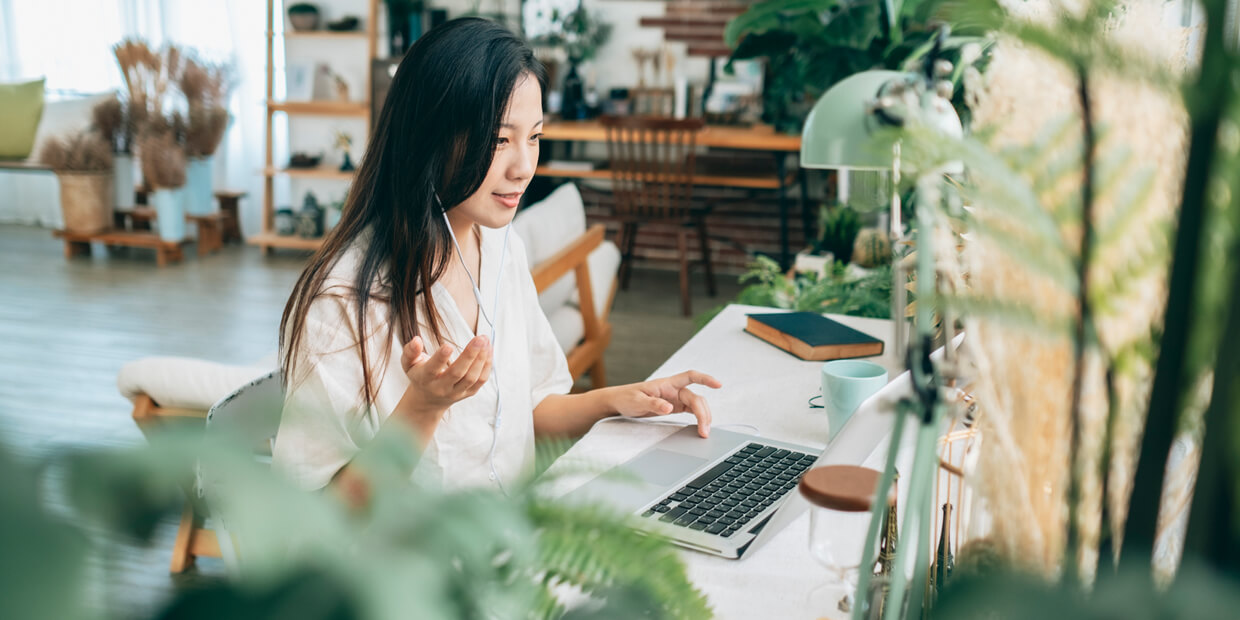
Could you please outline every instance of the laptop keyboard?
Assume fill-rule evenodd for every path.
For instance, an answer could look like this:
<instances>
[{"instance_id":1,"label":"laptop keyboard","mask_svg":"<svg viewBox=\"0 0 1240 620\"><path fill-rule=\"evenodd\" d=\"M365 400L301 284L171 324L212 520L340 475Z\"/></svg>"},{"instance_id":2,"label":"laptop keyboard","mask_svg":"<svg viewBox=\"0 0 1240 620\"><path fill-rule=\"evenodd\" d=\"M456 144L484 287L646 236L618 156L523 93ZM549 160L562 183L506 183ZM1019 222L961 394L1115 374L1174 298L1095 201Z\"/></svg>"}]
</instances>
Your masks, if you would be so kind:
<instances>
[{"instance_id":1,"label":"laptop keyboard","mask_svg":"<svg viewBox=\"0 0 1240 620\"><path fill-rule=\"evenodd\" d=\"M727 537L740 530L798 483L802 474L812 466L817 456L751 443L664 498L641 516L717 535Z\"/></svg>"}]
</instances>

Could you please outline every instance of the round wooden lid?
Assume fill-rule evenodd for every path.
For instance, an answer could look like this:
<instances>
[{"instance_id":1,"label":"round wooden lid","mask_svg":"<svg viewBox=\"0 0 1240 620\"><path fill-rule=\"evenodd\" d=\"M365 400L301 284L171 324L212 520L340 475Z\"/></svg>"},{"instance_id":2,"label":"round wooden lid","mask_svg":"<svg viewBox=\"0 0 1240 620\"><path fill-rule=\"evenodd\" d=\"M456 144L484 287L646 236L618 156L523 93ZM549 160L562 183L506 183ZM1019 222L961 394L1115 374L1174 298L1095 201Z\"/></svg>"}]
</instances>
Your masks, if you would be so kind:
<instances>
[{"instance_id":1,"label":"round wooden lid","mask_svg":"<svg viewBox=\"0 0 1240 620\"><path fill-rule=\"evenodd\" d=\"M821 507L844 512L854 512L869 511L881 474L878 470L850 465L831 465L811 469L803 475L799 484L800 493L811 503Z\"/></svg>"}]
</instances>

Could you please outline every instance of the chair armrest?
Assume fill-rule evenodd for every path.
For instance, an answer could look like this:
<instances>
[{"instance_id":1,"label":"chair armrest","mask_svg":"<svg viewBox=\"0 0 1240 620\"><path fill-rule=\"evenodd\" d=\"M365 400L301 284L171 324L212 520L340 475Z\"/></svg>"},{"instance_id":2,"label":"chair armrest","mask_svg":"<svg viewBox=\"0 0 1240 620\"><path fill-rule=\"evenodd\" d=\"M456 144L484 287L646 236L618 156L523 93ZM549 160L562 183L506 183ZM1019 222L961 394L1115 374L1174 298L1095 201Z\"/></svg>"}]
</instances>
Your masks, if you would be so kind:
<instances>
[{"instance_id":1,"label":"chair armrest","mask_svg":"<svg viewBox=\"0 0 1240 620\"><path fill-rule=\"evenodd\" d=\"M532 268L531 271L537 291L541 293L552 284L579 265L586 264L589 254L602 243L606 228L601 224L595 224L565 247L558 252ZM583 283L578 282L579 291ZM582 295L587 292L581 291Z\"/></svg>"}]
</instances>

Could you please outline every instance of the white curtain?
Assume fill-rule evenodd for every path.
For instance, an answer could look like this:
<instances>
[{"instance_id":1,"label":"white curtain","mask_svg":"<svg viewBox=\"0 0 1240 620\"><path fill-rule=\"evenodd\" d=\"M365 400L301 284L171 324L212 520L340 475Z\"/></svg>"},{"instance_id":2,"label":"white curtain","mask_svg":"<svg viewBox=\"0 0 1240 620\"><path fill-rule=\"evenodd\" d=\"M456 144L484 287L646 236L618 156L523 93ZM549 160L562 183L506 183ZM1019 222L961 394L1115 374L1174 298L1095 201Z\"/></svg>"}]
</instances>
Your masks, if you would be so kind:
<instances>
[{"instance_id":1,"label":"white curtain","mask_svg":"<svg viewBox=\"0 0 1240 620\"><path fill-rule=\"evenodd\" d=\"M259 0L214 0L209 2L176 0L0 0L0 82L45 77L50 98L76 93L96 93L124 88L122 78L111 47L125 37L142 37L155 46L168 42L195 49L206 60L231 63L237 82L230 104L231 124L215 159L215 186L249 191L249 200L243 201L244 221L254 221L261 195L261 166L263 154L266 57L266 3Z\"/></svg>"}]
</instances>

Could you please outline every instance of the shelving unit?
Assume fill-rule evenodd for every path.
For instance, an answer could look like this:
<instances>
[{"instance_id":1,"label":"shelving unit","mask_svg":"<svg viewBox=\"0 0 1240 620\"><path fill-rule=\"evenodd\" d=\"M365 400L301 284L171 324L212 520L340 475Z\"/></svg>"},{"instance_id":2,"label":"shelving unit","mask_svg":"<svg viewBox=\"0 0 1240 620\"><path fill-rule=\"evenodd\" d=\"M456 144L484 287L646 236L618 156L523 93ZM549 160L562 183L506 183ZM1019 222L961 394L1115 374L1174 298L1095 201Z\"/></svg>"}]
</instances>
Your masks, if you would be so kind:
<instances>
[{"instance_id":1,"label":"shelving unit","mask_svg":"<svg viewBox=\"0 0 1240 620\"><path fill-rule=\"evenodd\" d=\"M285 24L285 3L281 0L267 0L267 63L265 161L263 170L264 186L262 205L262 232L247 239L250 244L260 246L266 254L275 248L313 250L318 248L322 240L278 235L274 233L275 183L277 177L348 182L354 178L354 172L342 172L330 166L314 168L289 168L275 161L274 124L276 115L356 118L364 120L369 128L371 86L370 63L377 55L377 21L379 13L379 0L356 0L359 9L365 8L367 13L363 17L363 30L347 32L321 30L309 31L294 31L290 28L278 29L276 19ZM367 52L365 77L361 97L348 101L283 101L276 98L275 78L280 69L275 62L276 45L283 45L287 57L288 51L287 41L302 40L326 43L330 41L365 41ZM360 159L360 151L354 151L355 162ZM355 139L355 147L361 142Z\"/></svg>"}]
</instances>

